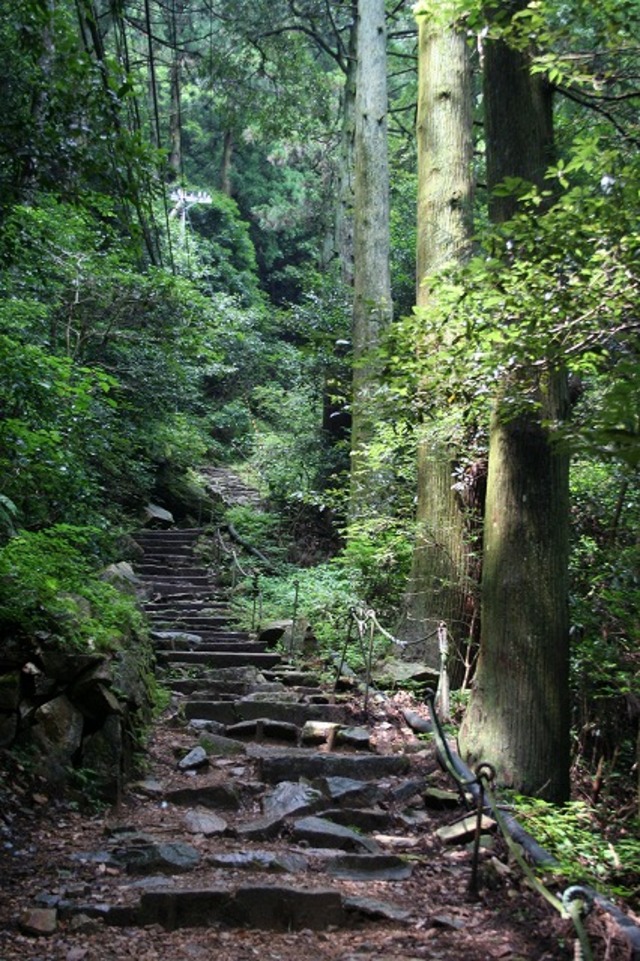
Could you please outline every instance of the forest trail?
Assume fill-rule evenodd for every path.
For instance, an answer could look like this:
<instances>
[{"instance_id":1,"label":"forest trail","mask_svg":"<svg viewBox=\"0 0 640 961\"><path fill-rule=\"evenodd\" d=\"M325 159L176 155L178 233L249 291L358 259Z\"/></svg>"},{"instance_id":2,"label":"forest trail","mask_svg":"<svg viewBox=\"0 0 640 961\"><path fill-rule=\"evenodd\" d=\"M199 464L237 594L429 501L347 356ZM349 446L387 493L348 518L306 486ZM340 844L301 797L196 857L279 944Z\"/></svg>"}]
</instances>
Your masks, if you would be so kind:
<instances>
[{"instance_id":1,"label":"forest trail","mask_svg":"<svg viewBox=\"0 0 640 961\"><path fill-rule=\"evenodd\" d=\"M482 886L477 900L467 895L470 872L469 832L451 844L441 831L466 815L455 796L445 794L432 747L419 741L403 722L401 698L376 700L365 715L360 694L347 683L335 693L320 662L291 662L260 637L238 628L222 572L202 563L198 547L203 532L197 529L144 530L136 536L143 555L136 568L144 587L160 677L172 692L170 705L155 725L145 757L146 776L126 786L121 800L107 816L88 816L44 797L25 797L15 819L11 852L5 851L5 877L11 884L0 918L1 961L158 961L274 959L344 961L533 959L555 961L572 957L571 929L503 863L500 843L487 834L481 862Z\"/></svg>"}]
</instances>

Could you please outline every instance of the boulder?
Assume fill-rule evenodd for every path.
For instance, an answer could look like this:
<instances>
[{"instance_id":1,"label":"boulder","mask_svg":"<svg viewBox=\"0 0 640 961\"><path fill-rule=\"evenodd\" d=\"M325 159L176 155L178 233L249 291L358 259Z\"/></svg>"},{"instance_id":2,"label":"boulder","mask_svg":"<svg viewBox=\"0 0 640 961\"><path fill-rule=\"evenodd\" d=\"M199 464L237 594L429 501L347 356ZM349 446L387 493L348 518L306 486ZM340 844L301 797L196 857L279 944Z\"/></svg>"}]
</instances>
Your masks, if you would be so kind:
<instances>
[{"instance_id":1,"label":"boulder","mask_svg":"<svg viewBox=\"0 0 640 961\"><path fill-rule=\"evenodd\" d=\"M82 737L84 721L82 713L74 706L66 695L62 695L42 705L35 711L34 718L33 737L38 745L55 763L64 766L68 765L80 747Z\"/></svg>"},{"instance_id":2,"label":"boulder","mask_svg":"<svg viewBox=\"0 0 640 961\"><path fill-rule=\"evenodd\" d=\"M439 671L429 667L420 661L412 662L390 657L381 665L377 666L375 673L376 678L385 678L400 684L410 681L418 683L438 683Z\"/></svg>"}]
</instances>

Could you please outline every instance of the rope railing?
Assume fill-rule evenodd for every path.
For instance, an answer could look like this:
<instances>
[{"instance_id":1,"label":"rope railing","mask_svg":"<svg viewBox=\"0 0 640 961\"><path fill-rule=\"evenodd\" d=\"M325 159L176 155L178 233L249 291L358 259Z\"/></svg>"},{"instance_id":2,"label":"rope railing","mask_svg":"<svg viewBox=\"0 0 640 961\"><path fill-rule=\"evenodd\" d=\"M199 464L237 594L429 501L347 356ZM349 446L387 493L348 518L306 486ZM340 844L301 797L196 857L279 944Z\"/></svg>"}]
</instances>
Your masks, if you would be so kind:
<instances>
[{"instance_id":1,"label":"rope railing","mask_svg":"<svg viewBox=\"0 0 640 961\"><path fill-rule=\"evenodd\" d=\"M572 921L577 936L576 961L593 961L594 957L583 921L593 906L593 898L587 888L573 884L559 897L548 888L533 871L521 853L521 846L525 833L519 826L519 837L517 842L512 827L489 788L495 779L495 768L485 763L479 765L474 773L465 771L462 762L454 757L435 706L435 691L429 690L424 694L430 710L437 750L444 767L453 779L463 797L470 791L475 796L477 817L473 851L472 870L469 886L470 894L476 898L478 894L478 864L481 818L485 811L489 811L495 820L511 856L518 865L532 888L539 894L564 918ZM553 864L555 859L533 842L529 849L544 856L544 863Z\"/></svg>"}]
</instances>

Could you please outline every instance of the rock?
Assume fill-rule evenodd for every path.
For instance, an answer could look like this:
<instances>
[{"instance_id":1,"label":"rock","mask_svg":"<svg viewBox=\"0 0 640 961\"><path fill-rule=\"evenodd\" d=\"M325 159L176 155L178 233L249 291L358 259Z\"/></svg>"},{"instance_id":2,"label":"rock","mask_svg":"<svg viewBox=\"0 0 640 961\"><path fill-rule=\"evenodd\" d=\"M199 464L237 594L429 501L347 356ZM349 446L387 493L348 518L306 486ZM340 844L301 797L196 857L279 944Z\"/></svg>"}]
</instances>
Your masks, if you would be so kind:
<instances>
[{"instance_id":1,"label":"rock","mask_svg":"<svg viewBox=\"0 0 640 961\"><path fill-rule=\"evenodd\" d=\"M363 832L369 832L389 830L392 825L393 817L386 811L379 808L347 807L341 807L334 809L322 810L322 817L330 820L335 823L348 827L352 827Z\"/></svg>"},{"instance_id":2,"label":"rock","mask_svg":"<svg viewBox=\"0 0 640 961\"><path fill-rule=\"evenodd\" d=\"M429 808L439 810L457 807L460 805L460 797L459 793L428 786L422 793L425 805Z\"/></svg>"},{"instance_id":3,"label":"rock","mask_svg":"<svg viewBox=\"0 0 640 961\"><path fill-rule=\"evenodd\" d=\"M404 780L398 785L393 787L389 793L390 798L393 802L400 803L405 803L416 795L419 795L424 789L424 779L413 778Z\"/></svg>"},{"instance_id":4,"label":"rock","mask_svg":"<svg viewBox=\"0 0 640 961\"><path fill-rule=\"evenodd\" d=\"M186 828L190 833L197 834L204 834L206 837L224 834L227 830L227 823L221 818L205 810L194 809L186 814L184 820Z\"/></svg>"},{"instance_id":5,"label":"rock","mask_svg":"<svg viewBox=\"0 0 640 961\"><path fill-rule=\"evenodd\" d=\"M352 747L360 749L368 749L370 745L370 733L365 727L346 727L338 729L337 737L337 741Z\"/></svg>"},{"instance_id":6,"label":"rock","mask_svg":"<svg viewBox=\"0 0 640 961\"><path fill-rule=\"evenodd\" d=\"M140 579L135 573L130 563L125 561L120 561L107 566L100 575L101 579L120 587L126 586L137 587L140 583Z\"/></svg>"},{"instance_id":7,"label":"rock","mask_svg":"<svg viewBox=\"0 0 640 961\"><path fill-rule=\"evenodd\" d=\"M118 715L111 714L106 719L100 730L86 738L82 746L82 765L94 772L96 787L102 796L114 800L118 797L122 781L123 749L122 721Z\"/></svg>"},{"instance_id":8,"label":"rock","mask_svg":"<svg viewBox=\"0 0 640 961\"><path fill-rule=\"evenodd\" d=\"M57 929L57 910L53 908L30 908L21 917L19 921L20 929L26 934L33 936L48 936L54 934Z\"/></svg>"},{"instance_id":9,"label":"rock","mask_svg":"<svg viewBox=\"0 0 640 961\"><path fill-rule=\"evenodd\" d=\"M164 789L162 783L152 778L148 778L132 783L130 786L132 791L141 793L149 797L160 797L163 793Z\"/></svg>"},{"instance_id":10,"label":"rock","mask_svg":"<svg viewBox=\"0 0 640 961\"><path fill-rule=\"evenodd\" d=\"M273 621L265 626L259 631L257 641L265 644L269 647L273 647L282 639L290 641L292 635L293 623L291 620Z\"/></svg>"},{"instance_id":11,"label":"rock","mask_svg":"<svg viewBox=\"0 0 640 961\"><path fill-rule=\"evenodd\" d=\"M330 889L305 890L297 887L293 888L277 886L252 887L238 888L231 908L231 912L237 923L268 930L285 931L305 929L318 930L344 924L345 914L340 892Z\"/></svg>"},{"instance_id":12,"label":"rock","mask_svg":"<svg viewBox=\"0 0 640 961\"><path fill-rule=\"evenodd\" d=\"M7 674L0 675L0 711L5 712L11 712L16 710L20 701L21 683L21 674L18 670Z\"/></svg>"},{"instance_id":13,"label":"rock","mask_svg":"<svg viewBox=\"0 0 640 961\"><path fill-rule=\"evenodd\" d=\"M475 837L476 823L477 819L474 813L453 824L439 828L435 833L438 838L445 844L461 844L471 840ZM481 833L488 833L495 829L496 823L494 820L486 815L482 815L481 824Z\"/></svg>"},{"instance_id":14,"label":"rock","mask_svg":"<svg viewBox=\"0 0 640 961\"><path fill-rule=\"evenodd\" d=\"M49 677L68 685L86 671L99 667L105 663L106 659L102 654L76 654L59 651L43 651L40 655L40 659L44 673Z\"/></svg>"},{"instance_id":15,"label":"rock","mask_svg":"<svg viewBox=\"0 0 640 961\"><path fill-rule=\"evenodd\" d=\"M301 732L301 741L304 743L320 743L326 741L335 736L339 728L337 723L326 721L309 720L304 725Z\"/></svg>"},{"instance_id":16,"label":"rock","mask_svg":"<svg viewBox=\"0 0 640 961\"><path fill-rule=\"evenodd\" d=\"M145 508L145 514L149 520L157 520L169 524L174 524L174 518L171 512L153 503L148 503Z\"/></svg>"},{"instance_id":17,"label":"rock","mask_svg":"<svg viewBox=\"0 0 640 961\"><path fill-rule=\"evenodd\" d=\"M82 713L74 706L66 695L62 695L42 705L35 711L34 718L33 737L39 747L45 751L52 762L67 766L80 747L84 721Z\"/></svg>"},{"instance_id":18,"label":"rock","mask_svg":"<svg viewBox=\"0 0 640 961\"><path fill-rule=\"evenodd\" d=\"M243 742L212 733L206 732L200 736L199 741L201 746L209 756L227 756L245 754L246 750L246 746Z\"/></svg>"},{"instance_id":19,"label":"rock","mask_svg":"<svg viewBox=\"0 0 640 961\"><path fill-rule=\"evenodd\" d=\"M277 785L272 792L264 796L262 804L264 814L273 817L284 817L295 812L300 814L314 810L323 802L323 796L321 792L308 785L297 782L283 781Z\"/></svg>"},{"instance_id":20,"label":"rock","mask_svg":"<svg viewBox=\"0 0 640 961\"><path fill-rule=\"evenodd\" d=\"M187 755L178 762L178 769L182 771L198 770L209 764L208 756L206 750L201 746L197 746L190 751Z\"/></svg>"},{"instance_id":21,"label":"rock","mask_svg":"<svg viewBox=\"0 0 640 961\"><path fill-rule=\"evenodd\" d=\"M365 781L344 777L324 777L314 781L313 786L319 789L326 796L335 803L362 804L369 804L374 803L381 798L383 793L378 785L370 781Z\"/></svg>"},{"instance_id":22,"label":"rock","mask_svg":"<svg viewBox=\"0 0 640 961\"><path fill-rule=\"evenodd\" d=\"M408 681L428 683L429 682L436 683L439 676L439 671L435 669L428 667L422 662L414 662L404 661L400 659L390 658L377 668L376 673L376 678L387 678L397 683L404 683Z\"/></svg>"},{"instance_id":23,"label":"rock","mask_svg":"<svg viewBox=\"0 0 640 961\"><path fill-rule=\"evenodd\" d=\"M96 680L90 677L84 677L75 684L72 691L73 702L82 712L85 716L94 719L102 719L108 714L123 714L123 706L115 695L104 682Z\"/></svg>"},{"instance_id":24,"label":"rock","mask_svg":"<svg viewBox=\"0 0 640 961\"><path fill-rule=\"evenodd\" d=\"M226 730L225 725L212 720L200 719L191 719L187 725L187 730L198 733L207 732L219 735L223 735Z\"/></svg>"},{"instance_id":25,"label":"rock","mask_svg":"<svg viewBox=\"0 0 640 961\"><path fill-rule=\"evenodd\" d=\"M284 824L285 818L280 815L268 815L261 818L256 819L237 826L236 831L238 839L265 841L273 839L279 835Z\"/></svg>"},{"instance_id":26,"label":"rock","mask_svg":"<svg viewBox=\"0 0 640 961\"><path fill-rule=\"evenodd\" d=\"M379 920L386 920L398 922L410 919L410 912L393 904L375 899L366 897L349 897L344 899L344 905L347 910L353 912L370 919Z\"/></svg>"},{"instance_id":27,"label":"rock","mask_svg":"<svg viewBox=\"0 0 640 961\"><path fill-rule=\"evenodd\" d=\"M182 842L158 843L150 840L146 841L142 839L136 842L132 841L125 847L115 849L112 856L115 861L125 867L126 871L131 874L150 874L158 872L170 874L187 872L196 868L200 861L200 856L196 848Z\"/></svg>"},{"instance_id":28,"label":"rock","mask_svg":"<svg viewBox=\"0 0 640 961\"><path fill-rule=\"evenodd\" d=\"M15 713L8 713L2 712L0 715L0 748L7 747L12 744L16 736L18 728L18 715Z\"/></svg>"},{"instance_id":29,"label":"rock","mask_svg":"<svg viewBox=\"0 0 640 961\"><path fill-rule=\"evenodd\" d=\"M376 880L389 881L404 880L410 877L413 869L411 864L394 855L382 854L344 854L331 859L326 866L329 873L336 876L356 880Z\"/></svg>"},{"instance_id":30,"label":"rock","mask_svg":"<svg viewBox=\"0 0 640 961\"><path fill-rule=\"evenodd\" d=\"M243 699L235 703L235 711L237 715L237 720L249 720L263 717L295 724L299 727L303 727L307 720L329 721L335 723L343 723L347 718L347 710L343 705L327 704L305 704L294 701L251 701Z\"/></svg>"},{"instance_id":31,"label":"rock","mask_svg":"<svg viewBox=\"0 0 640 961\"><path fill-rule=\"evenodd\" d=\"M308 890L270 885L266 886L241 886L234 891L225 886L211 887L204 889L170 889L144 892L140 901L139 923L143 925L158 924L170 930L185 927L209 927L221 924L281 931L306 929L317 930L346 923L346 917L340 894L336 891L323 889Z\"/></svg>"},{"instance_id":32,"label":"rock","mask_svg":"<svg viewBox=\"0 0 640 961\"><path fill-rule=\"evenodd\" d=\"M202 636L198 634L181 631L150 631L149 635L152 640L168 642L169 646L173 649L179 647L180 649L189 650L191 645L196 645L202 642Z\"/></svg>"},{"instance_id":33,"label":"rock","mask_svg":"<svg viewBox=\"0 0 640 961\"><path fill-rule=\"evenodd\" d=\"M195 807L199 806L211 809L221 809L237 810L240 803L238 793L234 786L224 783L219 783L203 786L179 788L166 793L165 798L167 802L180 806Z\"/></svg>"},{"instance_id":34,"label":"rock","mask_svg":"<svg viewBox=\"0 0 640 961\"><path fill-rule=\"evenodd\" d=\"M258 745L247 745L247 755L258 760L258 776L264 781L271 783L302 778L313 779L320 777L345 777L357 780L377 779L389 776L402 775L408 771L410 763L408 758L400 754L392 756L318 753L306 751L268 751Z\"/></svg>"},{"instance_id":35,"label":"rock","mask_svg":"<svg viewBox=\"0 0 640 961\"><path fill-rule=\"evenodd\" d=\"M111 662L111 671L113 679L113 687L117 692L121 700L133 707L140 708L148 705L148 692L145 679L146 675L145 670L141 670L141 653L134 648L119 650Z\"/></svg>"},{"instance_id":36,"label":"rock","mask_svg":"<svg viewBox=\"0 0 640 961\"><path fill-rule=\"evenodd\" d=\"M307 859L300 855L293 853L277 853L269 851L253 850L209 855L206 860L212 867L233 869L265 871L271 873L301 873L307 871L309 866Z\"/></svg>"},{"instance_id":37,"label":"rock","mask_svg":"<svg viewBox=\"0 0 640 961\"><path fill-rule=\"evenodd\" d=\"M287 722L274 720L266 717L236 723L227 728L226 732L229 736L242 737L253 737L259 740L263 737L296 742L299 734L299 728L294 724Z\"/></svg>"},{"instance_id":38,"label":"rock","mask_svg":"<svg viewBox=\"0 0 640 961\"><path fill-rule=\"evenodd\" d=\"M379 848L376 842L359 834L351 829L322 818L312 816L294 821L292 832L294 839L307 841L317 847L325 847L359 851L363 850L373 853L379 853Z\"/></svg>"}]
</instances>

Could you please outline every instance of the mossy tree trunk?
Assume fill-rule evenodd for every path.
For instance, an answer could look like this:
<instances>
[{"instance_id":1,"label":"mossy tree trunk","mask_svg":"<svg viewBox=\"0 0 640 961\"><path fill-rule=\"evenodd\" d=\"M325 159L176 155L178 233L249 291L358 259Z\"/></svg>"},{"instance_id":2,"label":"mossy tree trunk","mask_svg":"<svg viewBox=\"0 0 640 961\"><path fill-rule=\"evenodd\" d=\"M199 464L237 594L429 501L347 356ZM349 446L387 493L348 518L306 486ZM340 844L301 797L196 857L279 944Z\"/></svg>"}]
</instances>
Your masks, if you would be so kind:
<instances>
[{"instance_id":1,"label":"mossy tree trunk","mask_svg":"<svg viewBox=\"0 0 640 961\"><path fill-rule=\"evenodd\" d=\"M430 282L435 272L452 263L459 263L469 255L472 226L473 178L472 96L470 58L465 33L447 4L424 2L415 8L419 27L419 89L417 127L418 163L417 285L416 300L418 309L427 306L437 295ZM418 445L417 535L401 633L408 640L428 639L413 649L435 668L439 664L437 626L444 620L454 637L461 632L467 591L468 552L463 512L453 489L452 468L457 455L453 440L437 421L423 422ZM427 341L418 345L419 352L437 349ZM430 384L423 383L420 388L428 401Z\"/></svg>"},{"instance_id":2,"label":"mossy tree trunk","mask_svg":"<svg viewBox=\"0 0 640 961\"><path fill-rule=\"evenodd\" d=\"M517 384L524 404L515 417L498 396L491 425L482 584L482 627L480 657L470 704L460 735L462 750L470 761L488 761L496 767L500 782L520 791L560 802L569 796L568 583L568 457L551 445L544 420L558 420L567 414L566 379L562 371L549 374L543 382L534 372L522 371ZM552 153L551 95L543 77L530 75L528 52L509 48L503 40L492 40L486 44L484 73L488 178L490 189L509 176L540 184ZM492 196L490 212L494 221L505 221L518 207L513 197ZM505 5L511 14L525 3ZM537 410L528 402L538 400Z\"/></svg>"},{"instance_id":3,"label":"mossy tree trunk","mask_svg":"<svg viewBox=\"0 0 640 961\"><path fill-rule=\"evenodd\" d=\"M374 355L392 315L390 275L389 188L387 126L386 32L384 0L358 0L355 143L354 264L354 297L352 330L353 356L350 516L352 520L365 516L375 509L382 485L367 457L367 445L373 439L379 406L379 362Z\"/></svg>"}]
</instances>

